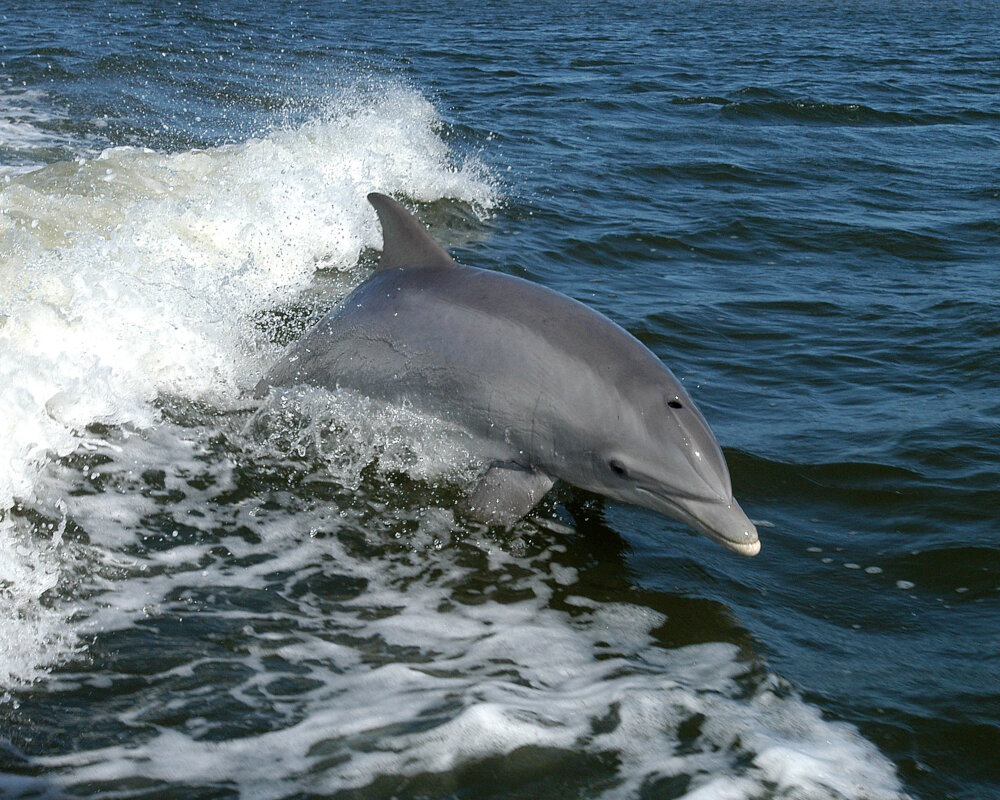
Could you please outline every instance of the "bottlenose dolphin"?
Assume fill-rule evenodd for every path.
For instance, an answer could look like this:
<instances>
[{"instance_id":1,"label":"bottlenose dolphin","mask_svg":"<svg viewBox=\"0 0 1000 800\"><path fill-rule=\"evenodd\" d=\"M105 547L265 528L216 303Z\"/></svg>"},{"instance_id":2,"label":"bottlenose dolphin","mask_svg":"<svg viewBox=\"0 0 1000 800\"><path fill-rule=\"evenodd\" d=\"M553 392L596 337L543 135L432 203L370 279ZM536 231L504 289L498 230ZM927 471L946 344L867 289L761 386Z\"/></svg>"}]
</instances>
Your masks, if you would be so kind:
<instances>
[{"instance_id":1,"label":"bottlenose dolphin","mask_svg":"<svg viewBox=\"0 0 1000 800\"><path fill-rule=\"evenodd\" d=\"M457 264L402 205L386 195L368 194L382 227L384 243L378 269L288 351L257 387L260 396L272 385L287 386L303 383L330 388L345 387L385 401L407 401L421 411L457 423L474 436L490 466L467 502L469 512L481 520L507 526L529 512L558 479L617 500L643 506L684 522L740 554L754 556L761 549L756 528L733 498L728 466L708 424L678 380L650 350L611 320L573 299L523 279Z\"/></svg>"}]
</instances>

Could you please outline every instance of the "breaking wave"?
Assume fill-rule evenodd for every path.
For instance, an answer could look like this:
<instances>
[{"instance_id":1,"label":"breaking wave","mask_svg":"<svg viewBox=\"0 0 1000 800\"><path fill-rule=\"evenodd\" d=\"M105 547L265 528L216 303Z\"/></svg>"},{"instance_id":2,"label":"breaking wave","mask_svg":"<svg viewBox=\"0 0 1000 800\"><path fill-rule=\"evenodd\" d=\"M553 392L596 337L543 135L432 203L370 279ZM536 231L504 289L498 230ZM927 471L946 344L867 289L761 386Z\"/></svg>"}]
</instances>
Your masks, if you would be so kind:
<instances>
[{"instance_id":1,"label":"breaking wave","mask_svg":"<svg viewBox=\"0 0 1000 800\"><path fill-rule=\"evenodd\" d=\"M0 684L30 679L68 647L61 615L40 601L58 582L59 556L29 543L14 520L32 500L40 472L52 461L102 440L95 425L146 429L160 418L156 400L166 394L228 407L253 385L278 350L259 325L261 313L290 304L318 273L351 273L365 248L379 246L380 234L364 195L371 191L402 194L419 201L453 198L486 210L496 201L495 190L487 171L473 159L458 161L442 137L442 122L432 105L417 92L401 87L347 93L330 103L326 113L298 127L234 145L174 153L119 147L0 179L0 406L5 410L0 422Z\"/></svg>"}]
</instances>

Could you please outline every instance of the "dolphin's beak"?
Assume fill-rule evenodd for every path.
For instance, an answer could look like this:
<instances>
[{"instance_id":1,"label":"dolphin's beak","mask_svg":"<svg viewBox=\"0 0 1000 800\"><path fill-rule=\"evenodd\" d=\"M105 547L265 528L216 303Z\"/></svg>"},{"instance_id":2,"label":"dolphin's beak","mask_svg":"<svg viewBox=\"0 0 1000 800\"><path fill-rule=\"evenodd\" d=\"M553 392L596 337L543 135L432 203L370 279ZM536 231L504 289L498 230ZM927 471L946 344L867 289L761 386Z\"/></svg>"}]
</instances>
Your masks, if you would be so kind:
<instances>
[{"instance_id":1,"label":"dolphin's beak","mask_svg":"<svg viewBox=\"0 0 1000 800\"><path fill-rule=\"evenodd\" d=\"M756 527L733 498L728 501L674 496L668 497L640 488L639 493L648 499L643 504L683 521L731 550L746 556L755 556L760 552L761 545Z\"/></svg>"},{"instance_id":2,"label":"dolphin's beak","mask_svg":"<svg viewBox=\"0 0 1000 800\"><path fill-rule=\"evenodd\" d=\"M731 499L729 503L684 499L678 499L676 504L686 512L687 520L692 526L735 552L748 556L755 556L760 552L761 545L756 527L735 500Z\"/></svg>"}]
</instances>

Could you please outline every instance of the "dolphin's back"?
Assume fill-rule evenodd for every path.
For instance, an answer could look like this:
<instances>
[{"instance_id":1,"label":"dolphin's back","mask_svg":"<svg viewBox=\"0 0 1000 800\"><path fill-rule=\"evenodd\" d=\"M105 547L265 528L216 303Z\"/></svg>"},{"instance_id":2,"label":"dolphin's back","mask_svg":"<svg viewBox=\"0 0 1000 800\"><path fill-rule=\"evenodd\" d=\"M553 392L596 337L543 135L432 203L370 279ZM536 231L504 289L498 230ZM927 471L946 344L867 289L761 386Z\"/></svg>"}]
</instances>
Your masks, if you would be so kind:
<instances>
[{"instance_id":1,"label":"dolphin's back","mask_svg":"<svg viewBox=\"0 0 1000 800\"><path fill-rule=\"evenodd\" d=\"M479 412L483 424L510 424L511 408L523 409L532 397L548 405L568 396L576 401L596 380L604 386L631 383L639 376L670 375L665 366L637 340L606 317L573 300L538 285L508 275L453 264L438 268L397 268L376 272L293 347L265 379L271 385L307 384L351 388L389 400L405 398L431 407L425 409L445 416L458 396L464 401L463 408Z\"/></svg>"}]
</instances>

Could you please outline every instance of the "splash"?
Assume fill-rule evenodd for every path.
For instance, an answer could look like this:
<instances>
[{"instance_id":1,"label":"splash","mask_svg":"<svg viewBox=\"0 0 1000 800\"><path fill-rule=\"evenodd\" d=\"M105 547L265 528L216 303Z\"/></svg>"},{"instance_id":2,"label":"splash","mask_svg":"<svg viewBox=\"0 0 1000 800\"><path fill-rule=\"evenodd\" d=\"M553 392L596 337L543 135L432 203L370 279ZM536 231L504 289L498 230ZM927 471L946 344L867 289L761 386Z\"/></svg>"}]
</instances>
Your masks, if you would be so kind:
<instances>
[{"instance_id":1,"label":"splash","mask_svg":"<svg viewBox=\"0 0 1000 800\"><path fill-rule=\"evenodd\" d=\"M300 126L231 146L169 154L131 148L116 148L0 180L0 408L0 572L0 683L28 679L53 658L48 644L39 645L37 657L15 658L14 651L28 641L55 642L61 637L58 620L42 622L38 602L57 582L59 558L31 546L15 504L33 501L40 471L101 435L95 425L144 429L158 422L157 398L170 395L227 408L254 384L277 350L256 322L259 313L292 302L319 270L347 272L356 268L362 249L380 245L375 216L363 198L371 190L394 193L425 201L451 197L487 209L496 201L493 186L484 168L473 159L457 162L442 136L442 123L433 106L414 90L384 86L380 92L344 92L320 116Z\"/></svg>"}]
</instances>

